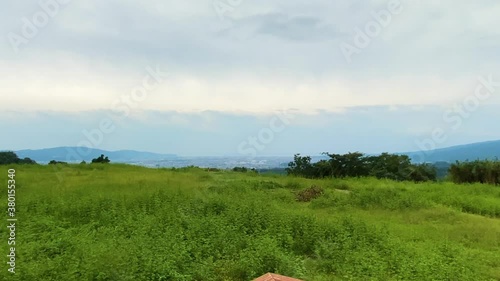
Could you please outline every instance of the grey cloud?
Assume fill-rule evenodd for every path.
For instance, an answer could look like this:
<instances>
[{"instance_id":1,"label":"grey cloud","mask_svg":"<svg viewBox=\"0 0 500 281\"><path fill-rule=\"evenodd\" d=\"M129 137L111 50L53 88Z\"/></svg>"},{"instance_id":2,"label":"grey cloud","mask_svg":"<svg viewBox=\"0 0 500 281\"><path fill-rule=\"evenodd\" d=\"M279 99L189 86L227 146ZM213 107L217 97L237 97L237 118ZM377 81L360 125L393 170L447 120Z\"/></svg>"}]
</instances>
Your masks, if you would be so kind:
<instances>
[{"instance_id":1,"label":"grey cloud","mask_svg":"<svg viewBox=\"0 0 500 281\"><path fill-rule=\"evenodd\" d=\"M277 2L261 1L244 1L235 11L233 25L219 32L216 27L222 23L208 1L200 1L185 3L178 8L179 16L165 13L177 7L174 1L114 2L95 1L83 2L72 1L26 48L19 56L12 56L10 48L0 46L1 58L5 60L24 59L31 63L30 56L41 54L47 58L52 54L63 53L105 62L128 68L142 68L144 64L159 64L171 66L174 71L183 71L209 77L214 73L257 73L263 68L270 70L285 69L298 73L303 72L315 74L328 73L342 77L347 75L358 79L405 74L411 75L428 74L431 69L437 75L444 73L454 75L466 69L479 75L485 63L491 64L498 55L495 50L499 45L498 37L486 36L465 28L460 16L453 14L453 6L448 11L437 5L430 8L424 5L420 10L409 7L386 32L393 35L385 39L383 35L375 39L352 64L348 65L339 50L339 42L352 40L354 27L361 26L371 19L370 12L378 10L387 4L383 1L351 1L334 1L318 0L307 2L296 0L282 0ZM5 5L1 24L9 29L1 29L5 39L5 32L20 29L20 17L32 15L37 7L37 1L21 4L17 1ZM455 21L458 28L465 33L451 36L434 31L440 26ZM432 45L436 38L447 37L439 48ZM92 3L90 9L81 9L82 3ZM426 23L430 18L438 27ZM493 0L482 6L494 5ZM434 20L449 15L441 21ZM491 25L491 29L497 29L496 25ZM261 5L266 9L258 9ZM456 6L463 6L462 2Z\"/></svg>"},{"instance_id":2,"label":"grey cloud","mask_svg":"<svg viewBox=\"0 0 500 281\"><path fill-rule=\"evenodd\" d=\"M303 41L307 42L321 40L332 40L338 38L336 37L347 35L340 32L332 25L325 22L319 18L310 16L292 16L284 14L269 14L267 15L257 16L244 20L248 22L257 22L259 26L256 31L257 34L265 34L288 40L299 41Z\"/></svg>"}]
</instances>

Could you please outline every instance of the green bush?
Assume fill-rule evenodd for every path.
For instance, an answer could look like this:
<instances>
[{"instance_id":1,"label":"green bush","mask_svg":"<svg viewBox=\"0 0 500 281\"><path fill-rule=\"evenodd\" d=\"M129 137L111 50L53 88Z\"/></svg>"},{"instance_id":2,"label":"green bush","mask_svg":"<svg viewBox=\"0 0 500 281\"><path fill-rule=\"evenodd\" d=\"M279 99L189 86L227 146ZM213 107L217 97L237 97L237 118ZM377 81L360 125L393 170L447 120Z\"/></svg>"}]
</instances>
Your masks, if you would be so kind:
<instances>
[{"instance_id":1,"label":"green bush","mask_svg":"<svg viewBox=\"0 0 500 281\"><path fill-rule=\"evenodd\" d=\"M93 159L92 158L92 163L100 163L105 164L110 163L110 161L108 157L105 157L102 153L101 156L97 158Z\"/></svg>"}]
</instances>

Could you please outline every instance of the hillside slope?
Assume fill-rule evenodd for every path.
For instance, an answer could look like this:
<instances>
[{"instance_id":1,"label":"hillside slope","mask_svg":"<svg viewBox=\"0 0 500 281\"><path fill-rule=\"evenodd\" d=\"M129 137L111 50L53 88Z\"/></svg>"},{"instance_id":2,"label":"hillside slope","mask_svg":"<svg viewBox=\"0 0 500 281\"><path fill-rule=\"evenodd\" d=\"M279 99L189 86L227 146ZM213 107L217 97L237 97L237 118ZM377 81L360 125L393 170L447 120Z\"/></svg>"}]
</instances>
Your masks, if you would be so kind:
<instances>
[{"instance_id":1,"label":"hillside slope","mask_svg":"<svg viewBox=\"0 0 500 281\"><path fill-rule=\"evenodd\" d=\"M471 161L479 159L483 160L488 159L493 160L500 157L500 140L498 141L493 141L470 144L450 147L446 148L423 152L410 152L402 153L410 156L414 161L421 162L422 158L426 162L437 162L441 161L450 162L471 160Z\"/></svg>"},{"instance_id":2,"label":"hillside slope","mask_svg":"<svg viewBox=\"0 0 500 281\"><path fill-rule=\"evenodd\" d=\"M21 158L28 157L38 162L48 162L52 160L71 162L89 161L103 154L109 157L114 162L127 162L136 161L159 160L171 159L177 156L173 154L159 154L155 153L130 150L109 151L98 149L92 149L73 147L58 147L53 148L34 150L20 150L15 153Z\"/></svg>"}]
</instances>

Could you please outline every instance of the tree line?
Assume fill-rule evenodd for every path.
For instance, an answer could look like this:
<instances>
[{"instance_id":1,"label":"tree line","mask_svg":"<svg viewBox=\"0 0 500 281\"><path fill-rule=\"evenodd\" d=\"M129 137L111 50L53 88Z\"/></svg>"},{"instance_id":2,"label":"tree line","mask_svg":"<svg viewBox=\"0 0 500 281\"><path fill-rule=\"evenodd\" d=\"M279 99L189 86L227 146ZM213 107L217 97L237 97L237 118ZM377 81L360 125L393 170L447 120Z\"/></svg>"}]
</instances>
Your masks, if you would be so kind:
<instances>
[{"instance_id":1,"label":"tree line","mask_svg":"<svg viewBox=\"0 0 500 281\"><path fill-rule=\"evenodd\" d=\"M330 158L329 159L311 163L311 157L298 154L294 154L294 161L290 162L286 170L288 175L302 176L308 178L324 178L328 177L335 178L358 177L375 177L381 179L390 179L398 181L413 181L417 182L430 181L437 181L437 175L436 169L433 165L427 164L412 164L409 156L385 153L377 156L369 156L359 152L344 154L336 154L322 153Z\"/></svg>"},{"instance_id":2,"label":"tree line","mask_svg":"<svg viewBox=\"0 0 500 281\"><path fill-rule=\"evenodd\" d=\"M15 152L9 151L3 151L5 152L0 152L0 165L23 164L38 164L33 160L27 157L22 159L18 157L18 156ZM108 157L101 154L99 157L92 159L92 163L101 163L106 164L111 162L109 158ZM67 162L52 160L47 164L51 165L62 164L67 164ZM83 160L81 164L85 164L87 163Z\"/></svg>"},{"instance_id":3,"label":"tree line","mask_svg":"<svg viewBox=\"0 0 500 281\"><path fill-rule=\"evenodd\" d=\"M477 160L475 161L457 162L451 165L449 172L449 176L452 181L456 183L475 183L477 182L497 185L500 184L500 163L498 160L494 161L488 160Z\"/></svg>"},{"instance_id":4,"label":"tree line","mask_svg":"<svg viewBox=\"0 0 500 281\"><path fill-rule=\"evenodd\" d=\"M299 176L309 178L329 178L366 177L375 177L381 179L389 179L399 181L411 181L420 182L437 180L437 169L435 165L427 164L412 164L409 156L403 155L384 153L377 156L371 156L358 152L343 154L322 153L330 158L313 163L311 156L302 156L299 154L294 154L294 160L290 162L285 170L288 175ZM451 165L448 170L448 179L456 183L482 183L500 185L500 161L482 160L473 161L457 162ZM10 151L0 152L0 165L21 164L37 164L35 161L27 157L22 159L14 152ZM100 157L93 159L91 163L110 163L109 158L102 155ZM254 169L249 170L244 167L234 167L233 171L237 172L258 171ZM48 164L64 164L66 163L53 160ZM81 164L85 164L84 160Z\"/></svg>"}]
</instances>

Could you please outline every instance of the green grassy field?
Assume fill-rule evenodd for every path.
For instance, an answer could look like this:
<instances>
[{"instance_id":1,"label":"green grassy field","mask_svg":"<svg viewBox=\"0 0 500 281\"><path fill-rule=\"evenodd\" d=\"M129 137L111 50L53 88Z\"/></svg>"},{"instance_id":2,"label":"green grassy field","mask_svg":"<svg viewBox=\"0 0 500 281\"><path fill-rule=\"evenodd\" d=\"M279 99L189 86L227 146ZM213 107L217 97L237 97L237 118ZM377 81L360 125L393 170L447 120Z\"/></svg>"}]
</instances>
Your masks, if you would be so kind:
<instances>
[{"instance_id":1,"label":"green grassy field","mask_svg":"<svg viewBox=\"0 0 500 281\"><path fill-rule=\"evenodd\" d=\"M4 227L0 227L2 265L1 280L118 280L250 280L268 271L307 280L500 280L500 187L485 185L457 185L450 183L401 183L376 179L314 180L274 175L258 175L250 173L210 172L194 168L180 169L152 169L114 164L110 165L82 165L58 166L58 173L50 166L16 166L17 176L16 275L7 272L8 232L5 213ZM320 186L326 191L321 197L305 203L296 201L296 193L313 185ZM10 167L0 166L2 187L0 207L7 210L7 171Z\"/></svg>"}]
</instances>

